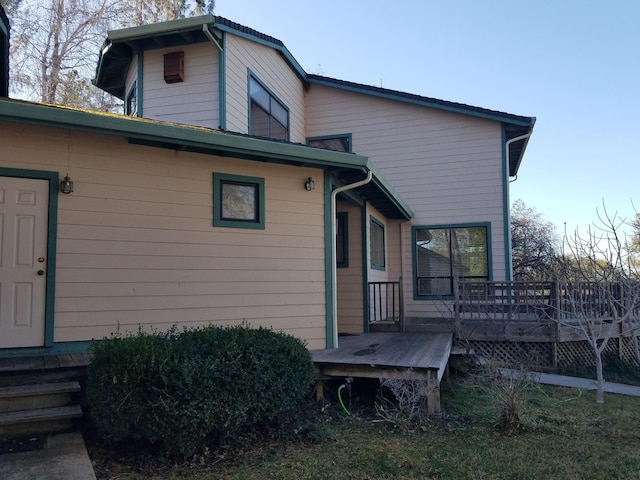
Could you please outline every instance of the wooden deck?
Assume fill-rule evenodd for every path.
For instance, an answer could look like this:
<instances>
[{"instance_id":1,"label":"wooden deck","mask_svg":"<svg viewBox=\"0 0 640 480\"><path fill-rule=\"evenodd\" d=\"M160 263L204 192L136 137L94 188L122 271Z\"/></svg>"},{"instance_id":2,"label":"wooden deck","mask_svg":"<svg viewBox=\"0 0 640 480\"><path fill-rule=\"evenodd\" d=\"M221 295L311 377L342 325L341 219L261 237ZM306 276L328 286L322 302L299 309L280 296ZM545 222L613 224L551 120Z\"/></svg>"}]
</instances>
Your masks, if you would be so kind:
<instances>
[{"instance_id":1,"label":"wooden deck","mask_svg":"<svg viewBox=\"0 0 640 480\"><path fill-rule=\"evenodd\" d=\"M430 414L440 413L440 382L446 370L452 346L452 333L368 333L355 336L345 336L339 338L339 348L335 349L312 350L311 355L315 365L318 382L318 395L322 396L323 381L329 377L389 378L420 380L427 380L427 407Z\"/></svg>"}]
</instances>

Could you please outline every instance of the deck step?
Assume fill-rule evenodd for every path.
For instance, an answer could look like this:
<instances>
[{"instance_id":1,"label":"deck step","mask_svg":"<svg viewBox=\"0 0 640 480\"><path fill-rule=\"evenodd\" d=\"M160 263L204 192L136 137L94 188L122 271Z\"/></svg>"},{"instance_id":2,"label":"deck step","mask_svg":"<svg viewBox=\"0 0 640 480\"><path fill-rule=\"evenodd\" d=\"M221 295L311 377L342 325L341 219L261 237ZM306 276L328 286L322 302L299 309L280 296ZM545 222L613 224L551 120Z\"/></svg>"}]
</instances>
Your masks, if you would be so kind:
<instances>
[{"instance_id":1,"label":"deck step","mask_svg":"<svg viewBox=\"0 0 640 480\"><path fill-rule=\"evenodd\" d=\"M65 382L57 382L37 384L29 384L0 387L0 413L4 413L28 410L35 410L66 406L75 403L78 399L81 388L79 382L75 381L67 381Z\"/></svg>"},{"instance_id":2,"label":"deck step","mask_svg":"<svg viewBox=\"0 0 640 480\"><path fill-rule=\"evenodd\" d=\"M30 385L20 385L16 386L0 387L0 399L25 397L79 392L81 390L79 382L75 381L71 381L69 382L60 382L40 384Z\"/></svg>"},{"instance_id":3,"label":"deck step","mask_svg":"<svg viewBox=\"0 0 640 480\"><path fill-rule=\"evenodd\" d=\"M83 417L82 408L78 405L72 405L68 406L48 408L42 409L0 413L0 426L47 421L53 421L77 418Z\"/></svg>"},{"instance_id":4,"label":"deck step","mask_svg":"<svg viewBox=\"0 0 640 480\"><path fill-rule=\"evenodd\" d=\"M63 432L74 428L76 420L83 416L82 408L78 405L67 405L67 406L9 412L0 414L0 437L5 439L26 437L29 436Z\"/></svg>"}]
</instances>

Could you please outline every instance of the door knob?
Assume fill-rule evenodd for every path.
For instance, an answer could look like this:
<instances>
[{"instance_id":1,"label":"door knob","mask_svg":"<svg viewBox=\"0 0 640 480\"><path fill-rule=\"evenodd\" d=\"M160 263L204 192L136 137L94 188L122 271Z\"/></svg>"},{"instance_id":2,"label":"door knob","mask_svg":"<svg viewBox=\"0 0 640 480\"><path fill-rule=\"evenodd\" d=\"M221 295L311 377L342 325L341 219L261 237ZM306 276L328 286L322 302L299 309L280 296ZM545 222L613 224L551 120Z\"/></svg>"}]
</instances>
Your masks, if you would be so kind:
<instances>
[{"instance_id":1,"label":"door knob","mask_svg":"<svg viewBox=\"0 0 640 480\"><path fill-rule=\"evenodd\" d=\"M45 272L42 270L38 270L37 274L40 276L44 275Z\"/></svg>"}]
</instances>

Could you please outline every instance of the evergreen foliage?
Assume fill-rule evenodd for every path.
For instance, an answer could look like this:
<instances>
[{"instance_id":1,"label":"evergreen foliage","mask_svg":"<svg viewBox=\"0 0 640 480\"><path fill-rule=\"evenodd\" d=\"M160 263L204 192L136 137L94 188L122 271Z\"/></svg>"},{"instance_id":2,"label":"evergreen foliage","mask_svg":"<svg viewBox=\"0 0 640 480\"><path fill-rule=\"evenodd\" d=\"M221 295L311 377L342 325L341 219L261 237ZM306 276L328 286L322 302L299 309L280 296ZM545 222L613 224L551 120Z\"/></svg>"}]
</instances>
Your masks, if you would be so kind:
<instances>
[{"instance_id":1,"label":"evergreen foliage","mask_svg":"<svg viewBox=\"0 0 640 480\"><path fill-rule=\"evenodd\" d=\"M257 426L264 421L270 421L298 406L308 392L314 378L313 365L308 351L301 341L289 335L262 328L256 329L240 326L227 328L211 327L180 331L174 328L167 332L150 334L140 331L134 335L117 335L94 344L92 362L89 368L87 396L91 417L105 438L113 441L136 440L159 449L169 455L188 457L207 447L230 441L241 431Z\"/></svg>"}]
</instances>

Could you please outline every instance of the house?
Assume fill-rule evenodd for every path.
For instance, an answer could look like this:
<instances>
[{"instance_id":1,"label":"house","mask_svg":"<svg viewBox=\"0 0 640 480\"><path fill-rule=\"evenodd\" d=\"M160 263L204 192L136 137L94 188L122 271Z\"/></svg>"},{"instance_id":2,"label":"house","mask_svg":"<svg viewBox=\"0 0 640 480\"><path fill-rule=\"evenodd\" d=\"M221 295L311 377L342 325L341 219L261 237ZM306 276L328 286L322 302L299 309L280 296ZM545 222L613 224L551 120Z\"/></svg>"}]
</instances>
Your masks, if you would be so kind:
<instances>
[{"instance_id":1,"label":"house","mask_svg":"<svg viewBox=\"0 0 640 480\"><path fill-rule=\"evenodd\" d=\"M338 333L368 332L371 309L395 302L387 293L373 303L369 286L397 285L406 320L439 315L453 294L454 278L511 279L508 179L517 173L536 119L306 73L280 40L222 18L209 15L109 32L97 65L95 85L124 101L124 116L0 98L0 180L4 211L0 311L0 355L86 351L91 340L120 332L183 326L248 324L284 330L305 340L310 348L337 347Z\"/></svg>"}]
</instances>

